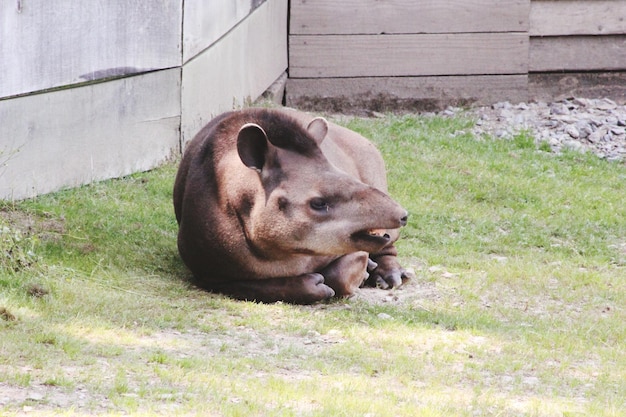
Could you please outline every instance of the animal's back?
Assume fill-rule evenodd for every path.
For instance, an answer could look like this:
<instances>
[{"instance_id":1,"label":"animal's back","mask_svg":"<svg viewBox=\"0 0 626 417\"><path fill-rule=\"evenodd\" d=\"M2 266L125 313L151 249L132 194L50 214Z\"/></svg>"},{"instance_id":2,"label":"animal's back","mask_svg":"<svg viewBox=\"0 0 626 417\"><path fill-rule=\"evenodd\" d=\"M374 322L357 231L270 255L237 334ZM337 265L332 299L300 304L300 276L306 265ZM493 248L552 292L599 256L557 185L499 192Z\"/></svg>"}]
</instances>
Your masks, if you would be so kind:
<instances>
[{"instance_id":1,"label":"animal's back","mask_svg":"<svg viewBox=\"0 0 626 417\"><path fill-rule=\"evenodd\" d=\"M339 168L363 182L387 193L387 184L385 164L381 154L373 143L361 135L351 130L330 122L327 136L320 147L330 162ZM294 118L304 125L308 124L315 116L288 108L281 111L290 117Z\"/></svg>"},{"instance_id":2,"label":"animal's back","mask_svg":"<svg viewBox=\"0 0 626 417\"><path fill-rule=\"evenodd\" d=\"M179 224L181 221L181 215L183 208L183 202L188 181L189 171L193 164L203 166L208 170L208 179L211 186L210 192L217 188L217 184L209 179L215 178L213 165L214 161L214 148L217 140L221 140L227 143L230 138L224 134L220 134L220 128L224 121L234 116L232 112L227 112L213 119L199 131L187 145L178 169L174 185L173 194L173 200L176 219Z\"/></svg>"}]
</instances>

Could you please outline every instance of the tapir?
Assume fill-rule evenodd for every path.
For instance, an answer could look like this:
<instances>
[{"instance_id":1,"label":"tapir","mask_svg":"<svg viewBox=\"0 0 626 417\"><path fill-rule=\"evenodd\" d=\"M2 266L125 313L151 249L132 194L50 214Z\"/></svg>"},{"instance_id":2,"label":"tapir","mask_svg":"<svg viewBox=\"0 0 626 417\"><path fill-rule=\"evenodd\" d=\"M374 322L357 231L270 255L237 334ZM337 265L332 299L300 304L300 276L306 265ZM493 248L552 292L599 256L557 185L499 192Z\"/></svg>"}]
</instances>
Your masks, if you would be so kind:
<instances>
[{"instance_id":1,"label":"tapir","mask_svg":"<svg viewBox=\"0 0 626 417\"><path fill-rule=\"evenodd\" d=\"M407 211L388 195L385 166L381 155L374 145L361 135L317 117L296 110L251 108L225 113L211 120L189 143L181 160L173 191L175 215L179 225L178 248L183 261L191 271L198 286L239 299L270 303L280 301L299 304L311 304L334 297L349 297L366 282L389 289L398 286L411 275L398 264L395 243L399 236L399 229L407 223Z\"/></svg>"}]
</instances>

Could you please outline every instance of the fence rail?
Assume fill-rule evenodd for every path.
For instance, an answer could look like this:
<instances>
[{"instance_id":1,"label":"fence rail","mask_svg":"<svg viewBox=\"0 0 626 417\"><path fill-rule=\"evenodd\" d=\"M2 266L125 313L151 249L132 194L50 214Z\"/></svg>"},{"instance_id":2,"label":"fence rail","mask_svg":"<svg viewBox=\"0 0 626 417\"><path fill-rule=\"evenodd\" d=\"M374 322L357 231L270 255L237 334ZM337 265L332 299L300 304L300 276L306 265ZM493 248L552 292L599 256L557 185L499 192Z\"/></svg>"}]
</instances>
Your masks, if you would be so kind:
<instances>
[{"instance_id":1,"label":"fence rail","mask_svg":"<svg viewBox=\"0 0 626 417\"><path fill-rule=\"evenodd\" d=\"M575 95L608 95L621 100L626 98L626 3L622 0L390 0L383 2L372 0L318 1L291 0L289 79L286 90L287 104L294 106L345 110L354 107L365 107L375 110L400 107L438 108L448 104L473 103L487 104L497 100L523 101Z\"/></svg>"}]
</instances>

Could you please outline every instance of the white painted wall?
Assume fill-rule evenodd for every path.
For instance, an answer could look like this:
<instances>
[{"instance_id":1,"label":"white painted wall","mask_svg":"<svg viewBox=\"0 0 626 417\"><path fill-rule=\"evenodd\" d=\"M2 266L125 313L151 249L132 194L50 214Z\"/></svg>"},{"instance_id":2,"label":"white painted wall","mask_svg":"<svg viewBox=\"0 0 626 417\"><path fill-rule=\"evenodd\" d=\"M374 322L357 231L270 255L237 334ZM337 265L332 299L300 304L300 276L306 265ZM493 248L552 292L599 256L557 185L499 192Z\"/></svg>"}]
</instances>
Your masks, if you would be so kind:
<instances>
[{"instance_id":1,"label":"white painted wall","mask_svg":"<svg viewBox=\"0 0 626 417\"><path fill-rule=\"evenodd\" d=\"M182 97L181 101L182 109L182 138L183 144L192 139L196 132L213 117L234 107L241 107L248 101L258 98L288 67L286 25L288 9L286 1L273 1L269 0L253 11L244 24L237 25L212 46L183 66ZM228 70L224 70L224 63L228 63Z\"/></svg>"},{"instance_id":2,"label":"white painted wall","mask_svg":"<svg viewBox=\"0 0 626 417\"><path fill-rule=\"evenodd\" d=\"M0 196L6 199L18 199L31 197L56 190L62 187L71 187L99 180L121 176L152 168L169 158L178 147L180 119L180 67L167 70L64 90L46 94L26 96L0 102L0 135L5 149L4 166L0 170Z\"/></svg>"},{"instance_id":3,"label":"white painted wall","mask_svg":"<svg viewBox=\"0 0 626 417\"><path fill-rule=\"evenodd\" d=\"M183 63L188 61L216 42L261 5L266 0L240 0L218 1L194 0L184 0L184 10Z\"/></svg>"},{"instance_id":4,"label":"white painted wall","mask_svg":"<svg viewBox=\"0 0 626 417\"><path fill-rule=\"evenodd\" d=\"M103 78L180 66L182 50L181 39L182 0L137 1L117 0L84 2L60 0L32 1L25 0L9 0L0 2L0 97L16 95Z\"/></svg>"},{"instance_id":5,"label":"white painted wall","mask_svg":"<svg viewBox=\"0 0 626 417\"><path fill-rule=\"evenodd\" d=\"M61 189L152 168L180 152L181 141L189 140L212 116L256 98L287 69L287 0L195 0L105 1L86 2L9 0L0 3L0 199L21 199Z\"/></svg>"}]
</instances>

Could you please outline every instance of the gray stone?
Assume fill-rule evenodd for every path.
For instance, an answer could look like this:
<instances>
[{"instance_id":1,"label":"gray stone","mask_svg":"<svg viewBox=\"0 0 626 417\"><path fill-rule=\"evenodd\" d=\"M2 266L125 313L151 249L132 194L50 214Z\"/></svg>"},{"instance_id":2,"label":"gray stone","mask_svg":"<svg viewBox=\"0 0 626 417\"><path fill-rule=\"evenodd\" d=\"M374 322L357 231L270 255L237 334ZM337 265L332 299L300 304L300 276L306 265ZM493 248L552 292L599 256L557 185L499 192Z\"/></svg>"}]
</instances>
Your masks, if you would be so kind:
<instances>
[{"instance_id":1,"label":"gray stone","mask_svg":"<svg viewBox=\"0 0 626 417\"><path fill-rule=\"evenodd\" d=\"M496 103L491 107L494 109L508 109L512 108L512 106L510 102L506 101L502 102Z\"/></svg>"},{"instance_id":2,"label":"gray stone","mask_svg":"<svg viewBox=\"0 0 626 417\"><path fill-rule=\"evenodd\" d=\"M558 115L565 115L569 114L569 110L567 106L562 103L553 103L550 107L551 114Z\"/></svg>"},{"instance_id":3,"label":"gray stone","mask_svg":"<svg viewBox=\"0 0 626 417\"><path fill-rule=\"evenodd\" d=\"M618 118L614 116L607 116L605 120L607 124L612 125L617 125L618 121Z\"/></svg>"},{"instance_id":4,"label":"gray stone","mask_svg":"<svg viewBox=\"0 0 626 417\"><path fill-rule=\"evenodd\" d=\"M585 151L585 149L582 143L578 141L574 140L565 140L567 141L563 142L563 146L567 149L578 152L582 152L581 153Z\"/></svg>"},{"instance_id":5,"label":"gray stone","mask_svg":"<svg viewBox=\"0 0 626 417\"><path fill-rule=\"evenodd\" d=\"M514 115L514 111L509 109L501 109L499 118L508 120L511 119Z\"/></svg>"},{"instance_id":6,"label":"gray stone","mask_svg":"<svg viewBox=\"0 0 626 417\"><path fill-rule=\"evenodd\" d=\"M580 133L576 126L572 125L568 125L566 129L566 133L568 133L572 138L577 139L580 137Z\"/></svg>"},{"instance_id":7,"label":"gray stone","mask_svg":"<svg viewBox=\"0 0 626 417\"><path fill-rule=\"evenodd\" d=\"M596 130L596 131L589 135L588 140L593 143L597 143L603 140L608 131L603 127Z\"/></svg>"},{"instance_id":8,"label":"gray stone","mask_svg":"<svg viewBox=\"0 0 626 417\"><path fill-rule=\"evenodd\" d=\"M584 107L588 106L590 102L588 99L582 98L574 98L572 102L580 106Z\"/></svg>"},{"instance_id":9,"label":"gray stone","mask_svg":"<svg viewBox=\"0 0 626 417\"><path fill-rule=\"evenodd\" d=\"M617 108L617 104L612 100L605 98L606 99L601 99L596 101L595 107L601 110L611 110Z\"/></svg>"},{"instance_id":10,"label":"gray stone","mask_svg":"<svg viewBox=\"0 0 626 417\"><path fill-rule=\"evenodd\" d=\"M624 160L626 153L626 106L618 104L611 100L600 99L572 98L553 103L536 102L513 105L508 102L497 103L489 107L470 108L469 112L477 122L472 132L477 135L490 135L499 138L510 138L522 129L529 130L535 137L537 141L547 142L555 153L563 149L572 149L578 151L591 151L599 157L609 160Z\"/></svg>"},{"instance_id":11,"label":"gray stone","mask_svg":"<svg viewBox=\"0 0 626 417\"><path fill-rule=\"evenodd\" d=\"M518 114L514 116L513 120L515 125L519 125L523 126L526 125L527 121L527 118L525 114Z\"/></svg>"},{"instance_id":12,"label":"gray stone","mask_svg":"<svg viewBox=\"0 0 626 417\"><path fill-rule=\"evenodd\" d=\"M567 124L573 124L577 122L578 120L577 118L569 115L562 115L564 116L559 116L555 117L556 120Z\"/></svg>"}]
</instances>

